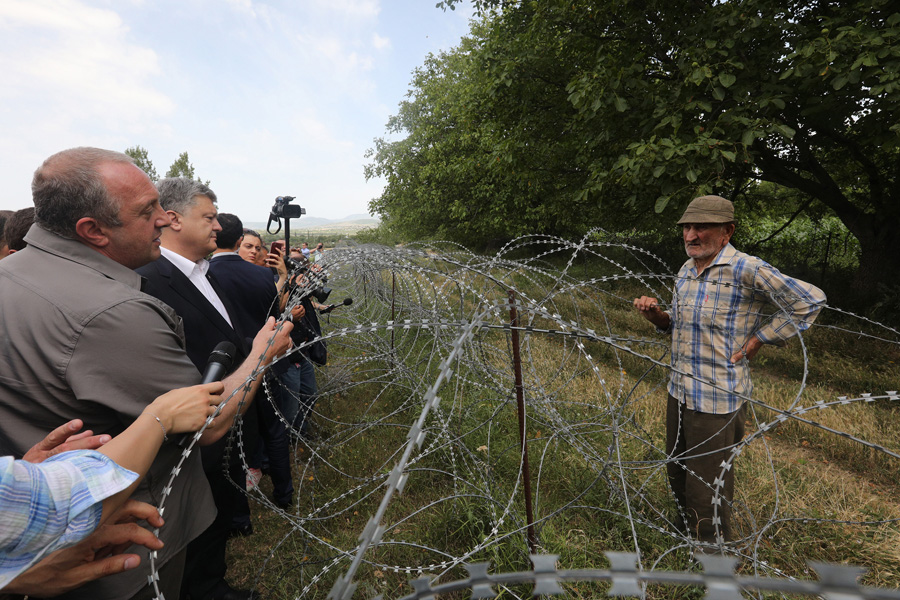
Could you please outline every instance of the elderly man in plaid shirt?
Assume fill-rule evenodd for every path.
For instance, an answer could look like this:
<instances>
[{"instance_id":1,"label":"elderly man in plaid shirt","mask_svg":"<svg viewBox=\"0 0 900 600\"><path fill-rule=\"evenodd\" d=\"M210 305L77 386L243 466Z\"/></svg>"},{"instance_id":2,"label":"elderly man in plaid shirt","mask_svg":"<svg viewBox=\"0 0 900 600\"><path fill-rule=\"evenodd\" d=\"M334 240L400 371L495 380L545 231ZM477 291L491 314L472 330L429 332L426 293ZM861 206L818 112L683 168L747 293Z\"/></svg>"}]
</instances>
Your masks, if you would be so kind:
<instances>
[{"instance_id":1,"label":"elderly man in plaid shirt","mask_svg":"<svg viewBox=\"0 0 900 600\"><path fill-rule=\"evenodd\" d=\"M692 200L679 222L688 259L678 272L671 311L662 311L656 298L644 296L634 300L634 307L662 333L672 332L672 366L669 379L666 428L667 474L679 511L675 525L703 542L718 544L732 539L731 514L735 472L731 465L723 472L722 464L744 435L745 403L753 393L748 364L764 344L783 345L787 339L808 328L826 302L824 292L812 285L786 276L761 259L739 252L729 243L735 229L733 204L720 196L704 196Z\"/></svg>"}]
</instances>

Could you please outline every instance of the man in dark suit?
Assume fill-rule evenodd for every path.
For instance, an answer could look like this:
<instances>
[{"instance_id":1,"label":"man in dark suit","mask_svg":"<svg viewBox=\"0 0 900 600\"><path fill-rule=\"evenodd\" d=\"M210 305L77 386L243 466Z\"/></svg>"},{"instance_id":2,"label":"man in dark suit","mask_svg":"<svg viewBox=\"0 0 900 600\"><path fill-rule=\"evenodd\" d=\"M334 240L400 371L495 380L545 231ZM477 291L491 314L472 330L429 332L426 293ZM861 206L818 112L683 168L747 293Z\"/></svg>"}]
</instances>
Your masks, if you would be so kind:
<instances>
[{"instance_id":1,"label":"man in dark suit","mask_svg":"<svg viewBox=\"0 0 900 600\"><path fill-rule=\"evenodd\" d=\"M218 343L229 340L238 350L238 359L243 359L247 348L244 332L240 330L237 311L208 272L209 264L204 258L216 248L215 240L221 228L217 220L216 195L206 185L184 178L166 178L157 183L160 203L173 222L161 235L161 258L136 270L147 280L145 292L161 300L173 308L183 321L187 355L199 370L203 370L210 354ZM250 592L232 589L225 581L225 549L238 492L223 473L223 458L229 438L224 438L215 444L202 449L203 466L213 492L218 513L212 525L188 546L181 597L193 600L232 600L252 597ZM244 476L236 449L232 449L229 468L231 479L243 486ZM245 423L245 430L255 430L257 426Z\"/></svg>"},{"instance_id":2,"label":"man in dark suit","mask_svg":"<svg viewBox=\"0 0 900 600\"><path fill-rule=\"evenodd\" d=\"M261 327L269 316L280 314L280 306L275 305L275 298L287 279L287 270L282 259L271 255L267 259L267 264L276 269L278 277L276 281L271 270L245 260L237 253L243 238L243 224L236 215L221 212L218 216L220 228L215 239L216 249L210 260L209 271L226 294L238 312L237 317L239 327L245 334L252 335Z\"/></svg>"},{"instance_id":3,"label":"man in dark suit","mask_svg":"<svg viewBox=\"0 0 900 600\"><path fill-rule=\"evenodd\" d=\"M218 215L221 228L215 240L218 248L210 261L210 272L233 303L237 310L236 318L241 328L258 329L270 314L280 314L282 291L287 278L287 270L282 255L270 252L266 262L278 273L278 282L274 280L272 271L268 268L259 266L245 260L237 253L243 238L243 224L237 216L225 213ZM273 483L273 500L281 509L291 506L294 489L291 476L290 444L285 426L269 398L261 397L255 403L260 423L260 433L268 458L268 471ZM274 390L276 403L280 397L277 378L271 376L268 380L269 388ZM262 450L252 465L259 468L262 462ZM240 532L245 526L241 521L234 525Z\"/></svg>"}]
</instances>

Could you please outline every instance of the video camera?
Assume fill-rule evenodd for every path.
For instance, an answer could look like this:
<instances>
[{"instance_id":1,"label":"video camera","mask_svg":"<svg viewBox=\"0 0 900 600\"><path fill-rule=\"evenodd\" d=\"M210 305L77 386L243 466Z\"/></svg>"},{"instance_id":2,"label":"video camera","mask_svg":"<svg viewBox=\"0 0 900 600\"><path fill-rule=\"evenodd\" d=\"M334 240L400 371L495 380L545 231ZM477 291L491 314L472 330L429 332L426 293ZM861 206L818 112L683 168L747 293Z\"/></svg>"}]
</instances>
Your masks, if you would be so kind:
<instances>
[{"instance_id":1,"label":"video camera","mask_svg":"<svg viewBox=\"0 0 900 600\"><path fill-rule=\"evenodd\" d=\"M306 214L306 209L298 205L293 205L289 204L296 197L286 196L280 196L275 198L275 203L271 210L271 216L278 218L298 218Z\"/></svg>"},{"instance_id":2,"label":"video camera","mask_svg":"<svg viewBox=\"0 0 900 600\"><path fill-rule=\"evenodd\" d=\"M306 209L298 205L293 205L289 203L297 198L289 196L279 196L275 199L275 203L271 209L267 225L267 231L271 234L276 234L280 232L281 228L281 218L285 219L286 241L289 242L289 225L290 219L298 218L306 214ZM274 231L270 230L273 221L278 223L278 228Z\"/></svg>"}]
</instances>

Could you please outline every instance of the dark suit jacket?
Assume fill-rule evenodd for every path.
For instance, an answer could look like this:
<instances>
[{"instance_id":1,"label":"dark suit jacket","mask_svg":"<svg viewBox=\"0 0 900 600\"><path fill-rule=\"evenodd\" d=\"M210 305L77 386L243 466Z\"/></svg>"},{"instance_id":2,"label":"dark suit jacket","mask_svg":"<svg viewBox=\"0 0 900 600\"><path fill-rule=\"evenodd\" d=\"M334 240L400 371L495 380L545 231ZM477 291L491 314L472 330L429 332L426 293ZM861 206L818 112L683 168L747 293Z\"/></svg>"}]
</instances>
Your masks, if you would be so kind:
<instances>
[{"instance_id":1,"label":"dark suit jacket","mask_svg":"<svg viewBox=\"0 0 900 600\"><path fill-rule=\"evenodd\" d=\"M226 321L190 280L165 257L161 257L155 261L135 270L147 280L142 290L170 305L183 320L187 354L199 371L203 372L210 354L220 341L229 341L235 344L239 354L235 358L234 366L238 365L246 356L248 349L237 318L238 314L226 292L222 290L212 275L208 273L207 277L224 305L234 328Z\"/></svg>"},{"instance_id":2,"label":"dark suit jacket","mask_svg":"<svg viewBox=\"0 0 900 600\"><path fill-rule=\"evenodd\" d=\"M210 262L209 274L211 274L237 310L237 318L241 332L250 339L254 337L270 315L279 313L277 305L274 314L272 310L277 292L272 271L268 268L253 264L236 255L226 255L222 256L213 256Z\"/></svg>"},{"instance_id":3,"label":"dark suit jacket","mask_svg":"<svg viewBox=\"0 0 900 600\"><path fill-rule=\"evenodd\" d=\"M249 349L242 333L233 329L190 280L165 257L161 257L155 261L135 270L146 280L142 291L161 300L170 306L182 318L188 357L202 374L210 355L218 343L229 340L238 349L232 366L237 367L245 358ZM227 435L214 444L201 449L205 471L221 470L221 459L226 443ZM237 314L227 295L218 285L214 278L208 273L207 277L224 305L232 323L238 328ZM245 430L255 431L256 426L253 418L254 424L245 421ZM254 411L247 411L249 416Z\"/></svg>"}]
</instances>

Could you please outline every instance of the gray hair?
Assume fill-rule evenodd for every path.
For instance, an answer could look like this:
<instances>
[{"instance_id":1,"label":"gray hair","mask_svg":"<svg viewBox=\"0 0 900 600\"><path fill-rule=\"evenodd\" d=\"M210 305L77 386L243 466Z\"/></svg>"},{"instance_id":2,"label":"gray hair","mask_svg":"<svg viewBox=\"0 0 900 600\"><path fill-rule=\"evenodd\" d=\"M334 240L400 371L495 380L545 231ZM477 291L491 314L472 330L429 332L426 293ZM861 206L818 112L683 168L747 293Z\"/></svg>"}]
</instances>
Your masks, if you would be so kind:
<instances>
[{"instance_id":1,"label":"gray hair","mask_svg":"<svg viewBox=\"0 0 900 600\"><path fill-rule=\"evenodd\" d=\"M51 156L35 171L32 183L32 192L35 211L35 222L45 229L67 238L76 238L75 224L82 218L89 217L109 226L118 227L122 224L119 218L119 202L109 192L98 170L99 166L105 163L123 163L134 164L133 160L125 154L113 151L87 147L79 147L62 151Z\"/></svg>"},{"instance_id":2,"label":"gray hair","mask_svg":"<svg viewBox=\"0 0 900 600\"><path fill-rule=\"evenodd\" d=\"M207 196L215 205L217 201L217 196L209 187L202 183L188 178L180 177L160 179L157 183L159 195L159 201L163 209L167 211L174 211L182 215L196 204L195 197L200 196Z\"/></svg>"}]
</instances>

